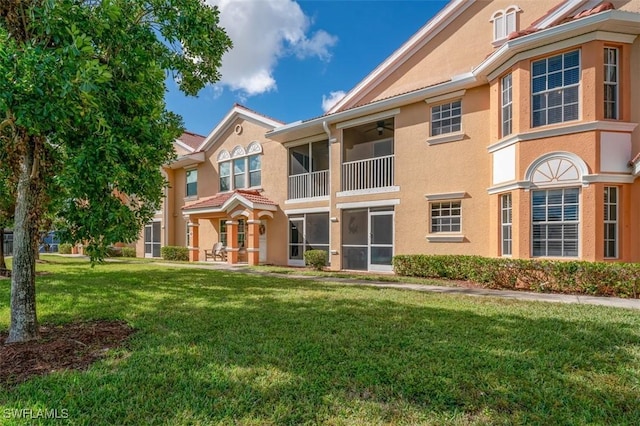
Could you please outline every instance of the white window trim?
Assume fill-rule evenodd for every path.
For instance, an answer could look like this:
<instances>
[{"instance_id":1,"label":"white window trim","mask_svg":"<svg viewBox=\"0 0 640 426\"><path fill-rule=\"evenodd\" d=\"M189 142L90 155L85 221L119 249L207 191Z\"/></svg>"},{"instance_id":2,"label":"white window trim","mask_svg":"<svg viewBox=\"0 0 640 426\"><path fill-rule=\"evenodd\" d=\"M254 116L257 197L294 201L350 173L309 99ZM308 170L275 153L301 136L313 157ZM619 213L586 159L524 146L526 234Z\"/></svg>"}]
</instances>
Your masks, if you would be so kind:
<instances>
[{"instance_id":1,"label":"white window trim","mask_svg":"<svg viewBox=\"0 0 640 426\"><path fill-rule=\"evenodd\" d=\"M500 253L502 257L512 257L513 253L513 197L511 192L500 195L499 199L500 207ZM510 244L510 253L506 254L504 252L504 247L506 239L504 232L505 227L509 227L511 232ZM504 213L509 210L510 221L505 223L504 219ZM504 201L505 197L509 197L510 205L507 207L504 206Z\"/></svg>"},{"instance_id":2,"label":"white window trim","mask_svg":"<svg viewBox=\"0 0 640 426\"><path fill-rule=\"evenodd\" d=\"M509 73L500 79L500 133L501 137L507 137L513 133L513 74ZM510 116L509 120L510 124L509 127L510 128L509 132L505 134L505 108L509 108L510 112ZM506 103L504 103L505 89L505 80L509 77L509 84L508 91L510 100Z\"/></svg>"},{"instance_id":3,"label":"white window trim","mask_svg":"<svg viewBox=\"0 0 640 426\"><path fill-rule=\"evenodd\" d=\"M606 89L607 86L615 86L615 117L605 117L606 120L620 120L620 48L611 46L605 46L603 50L607 51L611 50L615 51L616 60L615 64L611 64L607 62L604 63L605 69L604 88ZM606 73L606 66L614 66L616 73L616 82L611 82L606 79L608 73ZM606 100L604 100L605 104L604 110L606 113Z\"/></svg>"},{"instance_id":4,"label":"white window trim","mask_svg":"<svg viewBox=\"0 0 640 426\"><path fill-rule=\"evenodd\" d=\"M497 47L507 39L509 35L507 22L511 16L513 20L513 31L518 31L517 22L517 13L522 11L517 5L511 5L504 9L498 10L491 17L490 21L493 25L492 31L492 36L493 40L492 44ZM502 18L502 28L497 28L498 22L498 18Z\"/></svg>"},{"instance_id":5,"label":"white window trim","mask_svg":"<svg viewBox=\"0 0 640 426\"><path fill-rule=\"evenodd\" d=\"M185 195L184 199L185 201L189 201L194 200L198 198L198 169L196 168L190 168L185 170ZM195 180L196 188L196 193L192 195L188 195L188 186L189 184L188 179L188 175L191 171L196 173L196 182Z\"/></svg>"},{"instance_id":6,"label":"white window trim","mask_svg":"<svg viewBox=\"0 0 640 426\"><path fill-rule=\"evenodd\" d=\"M612 239L606 240L606 235L603 235L603 239L605 243L604 258L607 259L619 259L619 245L620 241L619 237L620 233L619 221L620 211L620 188L616 186L606 186L605 189L614 189L616 194L616 202L614 203L610 202L607 198L604 198L604 207L605 212L608 212L608 207L614 204L615 208L616 214L615 218L604 219L604 228L606 233L607 225L611 224L615 225L615 234L613 240L615 243L615 252L613 256L607 256L606 249L606 243Z\"/></svg>"},{"instance_id":7,"label":"white window trim","mask_svg":"<svg viewBox=\"0 0 640 426\"><path fill-rule=\"evenodd\" d=\"M430 201L429 204L429 232L427 238L428 239L439 236L452 237L462 237L463 224L462 203L462 199L438 199L440 200ZM433 208L434 204L451 203L455 202L460 202L460 212L459 216L450 215L449 218L459 217L460 221L459 226L459 231L433 231Z\"/></svg>"},{"instance_id":8,"label":"white window trim","mask_svg":"<svg viewBox=\"0 0 640 426\"><path fill-rule=\"evenodd\" d=\"M464 139L464 130L462 120L463 116L462 101L462 97L458 97L444 102L439 102L430 106L429 111L429 135L427 142L430 144L444 143ZM433 122L433 108L445 105L451 105L456 102L460 102L460 114L455 116L451 115L448 119L459 117L460 119L460 129L453 131L436 135L431 135L434 129ZM441 118L436 122L440 122L448 118Z\"/></svg>"},{"instance_id":9,"label":"white window trim","mask_svg":"<svg viewBox=\"0 0 640 426\"><path fill-rule=\"evenodd\" d=\"M564 52L550 55L537 59L531 61L530 66L530 128L535 129L550 126L554 126L581 120L583 103L581 98L582 96L582 75L583 67L582 52L581 48L578 48ZM534 80L537 76L533 72L534 63L542 61L547 61L551 58L559 56L563 57L563 67L561 70L562 75L566 70L564 67L564 56L573 52L578 52L578 71L579 77L577 83L567 85L563 85L552 89L546 89L542 91L533 93ZM563 92L572 88L577 88L578 92L577 99L577 118L568 120L564 119L564 110L563 113L563 120L555 123L549 123L548 111L549 111L548 99L545 99L546 108L540 111L546 111L545 115L546 119L544 124L534 125L534 109L533 104L535 95L544 95L556 91L562 90ZM548 83L548 71L545 75ZM564 109L565 105L564 103L560 106Z\"/></svg>"},{"instance_id":10,"label":"white window trim","mask_svg":"<svg viewBox=\"0 0 640 426\"><path fill-rule=\"evenodd\" d=\"M581 258L582 226L581 216L582 214L582 192L579 186L571 185L564 185L566 186L554 187L547 187L537 188L531 192L530 211L530 250L531 250L530 254L532 258L543 259L577 259ZM557 225L562 224L560 225L575 223L577 224L577 254L574 256L539 255L534 255L534 251L533 247L534 241L533 229L534 225L533 214L533 192L538 191L544 191L546 192L558 189L564 190L573 189L578 189L578 218L574 221L566 221L552 222L552 224ZM535 223L549 224L548 220ZM564 200L562 205L564 208Z\"/></svg>"}]
</instances>

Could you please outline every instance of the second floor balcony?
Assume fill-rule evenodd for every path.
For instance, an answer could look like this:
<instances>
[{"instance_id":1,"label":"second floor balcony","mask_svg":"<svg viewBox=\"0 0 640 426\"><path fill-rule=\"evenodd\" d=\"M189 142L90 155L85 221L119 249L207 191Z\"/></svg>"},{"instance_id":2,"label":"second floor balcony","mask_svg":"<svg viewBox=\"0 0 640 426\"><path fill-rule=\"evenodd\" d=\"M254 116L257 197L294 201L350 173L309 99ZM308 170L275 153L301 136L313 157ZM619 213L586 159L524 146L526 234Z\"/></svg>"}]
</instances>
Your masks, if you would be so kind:
<instances>
[{"instance_id":1,"label":"second floor balcony","mask_svg":"<svg viewBox=\"0 0 640 426\"><path fill-rule=\"evenodd\" d=\"M385 156L365 159L354 161L346 162L342 164L342 191L356 191L380 188L389 187L394 185L394 155L387 155Z\"/></svg>"}]
</instances>

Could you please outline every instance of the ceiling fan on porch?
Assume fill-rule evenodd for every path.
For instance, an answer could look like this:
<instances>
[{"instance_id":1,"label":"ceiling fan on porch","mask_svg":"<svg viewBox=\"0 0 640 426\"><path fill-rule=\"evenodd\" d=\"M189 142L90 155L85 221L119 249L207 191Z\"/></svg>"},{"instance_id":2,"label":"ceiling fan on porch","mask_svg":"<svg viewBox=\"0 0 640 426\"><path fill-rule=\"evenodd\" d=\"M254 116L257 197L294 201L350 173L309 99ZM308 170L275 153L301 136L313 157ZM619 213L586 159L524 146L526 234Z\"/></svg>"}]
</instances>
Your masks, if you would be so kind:
<instances>
[{"instance_id":1,"label":"ceiling fan on porch","mask_svg":"<svg viewBox=\"0 0 640 426\"><path fill-rule=\"evenodd\" d=\"M375 130L377 131L379 136L383 135L382 134L385 129L387 130L392 131L394 130L393 128L386 125L386 121L384 120L378 120L376 123L375 127L366 130L365 132L369 132Z\"/></svg>"}]
</instances>

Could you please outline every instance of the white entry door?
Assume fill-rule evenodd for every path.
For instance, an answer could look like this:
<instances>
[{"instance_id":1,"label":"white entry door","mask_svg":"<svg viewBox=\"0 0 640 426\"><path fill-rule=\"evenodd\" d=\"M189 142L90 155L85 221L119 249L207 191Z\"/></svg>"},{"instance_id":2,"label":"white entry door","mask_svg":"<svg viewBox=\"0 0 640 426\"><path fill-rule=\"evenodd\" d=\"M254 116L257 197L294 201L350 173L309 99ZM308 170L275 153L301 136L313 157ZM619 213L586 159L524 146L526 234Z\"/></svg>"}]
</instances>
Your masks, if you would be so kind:
<instances>
[{"instance_id":1,"label":"white entry door","mask_svg":"<svg viewBox=\"0 0 640 426\"><path fill-rule=\"evenodd\" d=\"M259 226L259 263L267 263L267 227L266 220L262 220Z\"/></svg>"}]
</instances>

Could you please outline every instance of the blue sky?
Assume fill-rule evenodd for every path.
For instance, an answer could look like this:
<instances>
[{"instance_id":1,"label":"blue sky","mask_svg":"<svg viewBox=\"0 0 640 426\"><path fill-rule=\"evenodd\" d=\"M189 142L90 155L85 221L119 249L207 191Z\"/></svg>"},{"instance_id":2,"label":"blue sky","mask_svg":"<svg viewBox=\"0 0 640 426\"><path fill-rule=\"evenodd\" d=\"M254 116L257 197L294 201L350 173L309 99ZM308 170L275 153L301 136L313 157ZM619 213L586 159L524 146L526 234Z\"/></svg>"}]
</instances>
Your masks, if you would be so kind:
<instances>
[{"instance_id":1,"label":"blue sky","mask_svg":"<svg viewBox=\"0 0 640 426\"><path fill-rule=\"evenodd\" d=\"M351 89L407 40L449 2L445 1L417 0L390 1L338 0L207 0L211 4L217 4L221 12L221 23L235 44L234 49L223 57L222 78L218 84L203 89L197 98L183 96L172 81L168 80L167 107L182 116L187 130L204 135L208 134L228 112L236 102L270 117L287 123L322 115L330 100Z\"/></svg>"}]
</instances>

